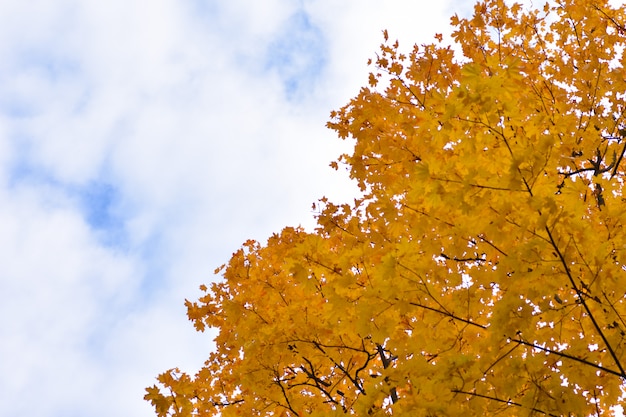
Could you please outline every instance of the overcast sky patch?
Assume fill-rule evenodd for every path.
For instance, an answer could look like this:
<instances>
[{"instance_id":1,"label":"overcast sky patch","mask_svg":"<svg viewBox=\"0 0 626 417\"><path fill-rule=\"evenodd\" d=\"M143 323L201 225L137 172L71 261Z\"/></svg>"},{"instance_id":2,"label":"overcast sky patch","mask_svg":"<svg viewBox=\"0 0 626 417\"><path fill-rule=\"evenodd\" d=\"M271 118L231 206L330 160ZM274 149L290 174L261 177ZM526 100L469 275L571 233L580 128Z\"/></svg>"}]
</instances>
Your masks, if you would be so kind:
<instances>
[{"instance_id":1,"label":"overcast sky patch","mask_svg":"<svg viewBox=\"0 0 626 417\"><path fill-rule=\"evenodd\" d=\"M267 59L267 67L277 72L281 79L286 97L292 98L306 94L306 90L310 89L324 68L327 58L327 47L323 34L319 28L315 26L310 17L305 10L301 9L293 14L284 24L274 40L268 46Z\"/></svg>"},{"instance_id":2,"label":"overcast sky patch","mask_svg":"<svg viewBox=\"0 0 626 417\"><path fill-rule=\"evenodd\" d=\"M384 27L407 44L432 40L439 12L423 2L360 0L265 0L261 2L234 0L154 0L150 1L8 0L0 2L0 297L0 402L6 415L115 417L119 416L148 417L155 415L142 396L159 372L177 366L193 374L210 353L212 335L196 333L185 315L184 300L201 296L198 286L216 279L213 273L248 237L262 241L285 226L314 225L311 203L324 195L337 202L350 202L356 188L343 174L332 171L327 164L350 147L325 127L329 112L342 106L367 82L366 60L375 54Z\"/></svg>"},{"instance_id":3,"label":"overcast sky patch","mask_svg":"<svg viewBox=\"0 0 626 417\"><path fill-rule=\"evenodd\" d=\"M80 203L86 222L93 228L104 233L104 244L120 247L124 245L125 241L124 219L119 205L121 196L116 188L113 184L107 182L95 180L88 183L77 190Z\"/></svg>"}]
</instances>

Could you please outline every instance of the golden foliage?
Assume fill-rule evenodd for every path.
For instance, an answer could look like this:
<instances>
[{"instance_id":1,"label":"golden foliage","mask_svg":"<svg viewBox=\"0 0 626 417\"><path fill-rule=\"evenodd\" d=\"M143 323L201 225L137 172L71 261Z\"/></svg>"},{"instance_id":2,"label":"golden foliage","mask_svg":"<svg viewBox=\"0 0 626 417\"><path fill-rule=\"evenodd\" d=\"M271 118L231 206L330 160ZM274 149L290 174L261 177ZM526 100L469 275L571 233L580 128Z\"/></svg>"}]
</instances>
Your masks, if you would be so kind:
<instances>
[{"instance_id":1,"label":"golden foliage","mask_svg":"<svg viewBox=\"0 0 626 417\"><path fill-rule=\"evenodd\" d=\"M386 37L367 86L345 107L333 113L329 126L342 138L353 138L354 151L333 165L346 164L364 195L352 205L337 206L323 199L314 233L288 227L264 244L248 241L221 270L224 279L210 286L198 302L187 302L188 314L198 330L217 328L216 348L204 366L193 378L176 370L164 373L146 395L160 416L327 416L348 414L365 416L536 415L561 416L611 414L623 393L625 373L626 287L624 175L626 88L623 57L626 10L612 8L606 0L558 0L532 11L496 0L477 3L472 19L451 18L460 57L436 35L436 44L417 46L406 56Z\"/></svg>"}]
</instances>

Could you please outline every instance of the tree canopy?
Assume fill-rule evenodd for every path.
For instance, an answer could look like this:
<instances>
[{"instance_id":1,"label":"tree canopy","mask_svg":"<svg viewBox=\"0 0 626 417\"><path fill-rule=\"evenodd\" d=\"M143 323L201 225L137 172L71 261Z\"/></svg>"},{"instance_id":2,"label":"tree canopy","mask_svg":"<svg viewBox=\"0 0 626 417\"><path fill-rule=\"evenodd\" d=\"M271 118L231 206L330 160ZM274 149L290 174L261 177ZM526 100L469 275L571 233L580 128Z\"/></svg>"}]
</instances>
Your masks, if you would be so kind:
<instances>
[{"instance_id":1,"label":"tree canopy","mask_svg":"<svg viewBox=\"0 0 626 417\"><path fill-rule=\"evenodd\" d=\"M216 348L195 376L173 369L162 374L146 396L160 416L320 416L347 415L369 416L532 415L565 416L612 415L624 392L626 359L626 208L623 191L626 144L625 7L615 7L605 0L555 0L536 10L498 0L477 2L472 18L453 17L452 47L436 34L433 44L419 45L406 53L384 33L385 41L372 64L369 82L343 109L333 112L328 126L342 138L354 141L354 150L331 165L338 169L347 168L363 194L352 203L338 205L324 199L316 204L318 227L312 232L287 227L263 244L248 240L219 271L223 278L207 287L198 302L187 301L188 315L198 330L217 328Z\"/></svg>"}]
</instances>

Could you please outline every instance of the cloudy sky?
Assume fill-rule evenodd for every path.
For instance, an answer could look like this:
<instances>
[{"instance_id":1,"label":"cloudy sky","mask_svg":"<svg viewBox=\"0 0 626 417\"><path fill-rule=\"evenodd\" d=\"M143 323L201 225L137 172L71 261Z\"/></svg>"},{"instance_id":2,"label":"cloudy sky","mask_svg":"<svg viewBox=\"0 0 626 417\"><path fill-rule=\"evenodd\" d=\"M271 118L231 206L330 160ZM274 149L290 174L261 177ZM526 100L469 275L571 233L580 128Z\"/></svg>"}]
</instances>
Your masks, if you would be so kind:
<instances>
[{"instance_id":1,"label":"cloudy sky","mask_svg":"<svg viewBox=\"0 0 626 417\"><path fill-rule=\"evenodd\" d=\"M175 366L192 373L200 367L211 347L211 334L196 334L185 316L184 299L199 296L198 286L214 279L213 273L248 237L262 241L286 225L313 226L311 203L322 197L349 202L356 189L343 175L327 167L348 146L324 127L330 111L344 105L367 82L367 59L374 56L385 28L408 49L414 43L432 42L434 33L447 33L450 14L468 15L472 1L384 0L0 0L0 402L2 415L57 417L153 416L152 408L141 398L158 373Z\"/></svg>"}]
</instances>

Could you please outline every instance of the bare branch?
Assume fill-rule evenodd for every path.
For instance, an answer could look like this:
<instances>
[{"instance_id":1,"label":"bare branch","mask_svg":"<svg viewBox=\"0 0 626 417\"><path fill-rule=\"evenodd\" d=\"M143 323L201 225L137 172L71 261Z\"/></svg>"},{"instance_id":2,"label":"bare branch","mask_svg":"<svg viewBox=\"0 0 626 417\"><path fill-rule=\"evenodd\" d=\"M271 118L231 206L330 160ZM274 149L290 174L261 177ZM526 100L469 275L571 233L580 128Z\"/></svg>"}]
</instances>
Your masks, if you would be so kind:
<instances>
[{"instance_id":1,"label":"bare branch","mask_svg":"<svg viewBox=\"0 0 626 417\"><path fill-rule=\"evenodd\" d=\"M583 292L576 282L570 270L568 262L565 260L564 256L556 242L548 226L546 226L545 229L548 235L551 245L555 251L562 265L570 283L575 291L580 301L588 315L594 327L603 341L620 372L618 375L623 378L626 378L626 373L620 361L611 345L594 316L589 307Z\"/></svg>"}]
</instances>

